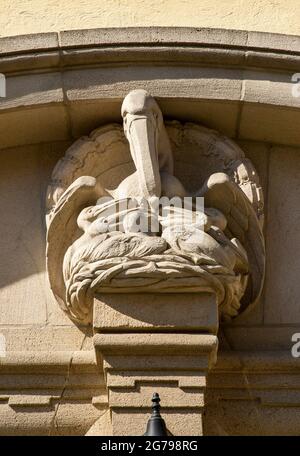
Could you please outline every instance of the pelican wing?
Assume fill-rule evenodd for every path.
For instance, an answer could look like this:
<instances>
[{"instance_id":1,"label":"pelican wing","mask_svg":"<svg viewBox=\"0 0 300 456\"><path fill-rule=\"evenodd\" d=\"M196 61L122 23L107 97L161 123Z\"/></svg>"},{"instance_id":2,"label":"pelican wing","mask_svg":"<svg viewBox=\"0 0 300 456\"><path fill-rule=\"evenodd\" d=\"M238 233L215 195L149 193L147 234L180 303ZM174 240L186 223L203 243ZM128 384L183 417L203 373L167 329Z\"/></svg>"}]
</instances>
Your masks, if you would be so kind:
<instances>
[{"instance_id":1,"label":"pelican wing","mask_svg":"<svg viewBox=\"0 0 300 456\"><path fill-rule=\"evenodd\" d=\"M265 264L265 251L264 242L261 225L250 201L242 190L224 173L215 173L209 177L201 190L201 196L204 196L204 203L206 207L212 207L221 211L227 219L227 226L224 233L230 238L237 238L242 244L247 252L250 268L250 275L246 292L243 298L242 308L249 304L254 305L260 295L264 278Z\"/></svg>"},{"instance_id":2,"label":"pelican wing","mask_svg":"<svg viewBox=\"0 0 300 456\"><path fill-rule=\"evenodd\" d=\"M46 252L48 274L51 288L61 307L66 311L65 298L65 286L63 278L62 266L65 253L68 248L80 234L77 225L77 218L79 213L83 208L96 203L97 199L105 194L105 192L99 183L94 177L88 176L82 176L75 180L62 195L52 211L49 215L49 223L47 233L47 254Z\"/></svg>"}]
</instances>

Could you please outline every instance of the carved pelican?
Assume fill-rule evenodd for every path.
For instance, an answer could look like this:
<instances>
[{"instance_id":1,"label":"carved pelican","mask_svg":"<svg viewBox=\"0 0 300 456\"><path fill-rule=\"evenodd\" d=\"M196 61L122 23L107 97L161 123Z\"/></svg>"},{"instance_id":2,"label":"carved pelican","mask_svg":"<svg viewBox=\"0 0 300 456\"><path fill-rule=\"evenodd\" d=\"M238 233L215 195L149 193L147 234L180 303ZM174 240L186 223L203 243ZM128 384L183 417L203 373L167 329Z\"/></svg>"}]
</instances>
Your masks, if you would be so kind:
<instances>
[{"instance_id":1,"label":"carved pelican","mask_svg":"<svg viewBox=\"0 0 300 456\"><path fill-rule=\"evenodd\" d=\"M139 89L129 93L125 98L122 105L121 112L123 118L124 132L129 142L131 155L135 165L136 171L121 182L117 189L109 192L115 199L130 198L143 198L150 200L154 197L166 196L170 198L175 196L184 198L187 194L181 182L173 175L173 158L168 136L164 126L162 114L159 107L154 98L144 90Z\"/></svg>"},{"instance_id":2,"label":"carved pelican","mask_svg":"<svg viewBox=\"0 0 300 456\"><path fill-rule=\"evenodd\" d=\"M82 175L66 188L55 205L49 217L47 253L48 274L53 292L63 308L79 321L89 321L88 309L82 309L83 315L66 298L66 288L63 270L79 245L96 241L102 242L102 232L106 230L107 223L112 224L115 233L118 237L114 245L117 251L122 236L118 221L110 220L111 208L125 198L138 200L143 198L149 201L165 195L169 198L190 196L181 183L173 174L173 161L171 148L160 110L155 100L145 90L134 90L125 97L122 107L125 134L128 140L136 171L123 180L115 190L107 190L102 186L101 175L97 177ZM197 219L178 231L176 217L167 218L162 222L162 238L150 239L146 236L146 246L161 242L163 249L166 242L180 256L193 256L196 263L199 255L213 255L220 263L230 267L234 267L237 273L244 274L249 269L249 278L245 295L245 305L255 302L260 295L264 274L264 243L261 227L252 203L237 184L223 172L210 175L195 196L204 196L206 207L204 217ZM116 200L105 206L98 200L109 193ZM132 224L130 219L124 230L132 234ZM142 245L143 240L136 236L131 236L134 240ZM123 239L126 245L130 236L125 235ZM204 227L204 232L198 229L198 224ZM84 232L80 238L78 227ZM181 224L181 214L177 221ZM250 176L251 169L245 173ZM253 182L248 178L250 187ZM130 213L135 217L134 210ZM68 248L70 255L66 254Z\"/></svg>"}]
</instances>

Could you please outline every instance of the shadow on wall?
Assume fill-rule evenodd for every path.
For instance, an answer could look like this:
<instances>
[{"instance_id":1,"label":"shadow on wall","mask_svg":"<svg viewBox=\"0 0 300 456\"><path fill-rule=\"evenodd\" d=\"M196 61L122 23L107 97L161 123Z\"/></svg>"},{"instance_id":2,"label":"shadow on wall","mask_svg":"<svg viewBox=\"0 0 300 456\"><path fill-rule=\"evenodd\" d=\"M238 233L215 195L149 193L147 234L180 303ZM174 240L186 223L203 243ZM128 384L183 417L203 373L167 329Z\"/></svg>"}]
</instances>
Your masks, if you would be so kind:
<instances>
[{"instance_id":1,"label":"shadow on wall","mask_svg":"<svg viewBox=\"0 0 300 456\"><path fill-rule=\"evenodd\" d=\"M45 271L45 242L44 201L46 190L53 168L68 146L68 144L55 143L51 145L47 144L21 147L1 151L0 156L1 165L0 170L0 213L2 214L0 228L0 249L1 253L0 264L0 289L25 277Z\"/></svg>"},{"instance_id":2,"label":"shadow on wall","mask_svg":"<svg viewBox=\"0 0 300 456\"><path fill-rule=\"evenodd\" d=\"M71 323L58 307L52 294L47 279L45 260L46 235L45 222L45 200L46 189L54 166L64 153L69 144L65 142L63 143L44 144L7 149L0 152L0 212L1 216L0 231L0 325L45 325L49 323L59 325L70 325Z\"/></svg>"}]
</instances>

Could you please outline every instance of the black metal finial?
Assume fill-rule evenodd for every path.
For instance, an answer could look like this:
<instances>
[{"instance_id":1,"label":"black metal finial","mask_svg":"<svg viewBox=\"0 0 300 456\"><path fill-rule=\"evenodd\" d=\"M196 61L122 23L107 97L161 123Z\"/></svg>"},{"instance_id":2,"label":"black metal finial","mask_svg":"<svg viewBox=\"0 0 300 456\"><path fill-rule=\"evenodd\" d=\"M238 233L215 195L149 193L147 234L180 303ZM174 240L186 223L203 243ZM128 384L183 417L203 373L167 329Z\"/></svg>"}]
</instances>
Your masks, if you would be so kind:
<instances>
[{"instance_id":1,"label":"black metal finial","mask_svg":"<svg viewBox=\"0 0 300 456\"><path fill-rule=\"evenodd\" d=\"M146 433L143 435L148 436L165 436L170 435L166 428L165 420L161 417L160 412L160 398L158 393L154 393L152 399L152 414L149 420L148 420Z\"/></svg>"},{"instance_id":2,"label":"black metal finial","mask_svg":"<svg viewBox=\"0 0 300 456\"><path fill-rule=\"evenodd\" d=\"M156 415L155 416L159 415L160 417L160 407L161 409L160 402L160 398L158 393L154 393L152 397L152 415Z\"/></svg>"}]
</instances>

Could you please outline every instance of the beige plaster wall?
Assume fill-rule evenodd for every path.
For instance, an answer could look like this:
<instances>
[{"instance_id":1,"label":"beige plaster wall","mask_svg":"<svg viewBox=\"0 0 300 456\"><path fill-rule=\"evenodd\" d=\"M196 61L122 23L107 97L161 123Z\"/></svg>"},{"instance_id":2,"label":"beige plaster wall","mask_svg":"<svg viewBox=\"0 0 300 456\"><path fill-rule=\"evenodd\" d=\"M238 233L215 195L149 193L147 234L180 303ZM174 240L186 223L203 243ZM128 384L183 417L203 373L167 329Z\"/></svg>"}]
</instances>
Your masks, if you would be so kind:
<instances>
[{"instance_id":1,"label":"beige plaster wall","mask_svg":"<svg viewBox=\"0 0 300 456\"><path fill-rule=\"evenodd\" d=\"M247 30L300 35L300 0L177 0L65 0L0 0L0 36L8 36L75 29L82 29L104 27L161 26L182 26L205 27Z\"/></svg>"}]
</instances>

